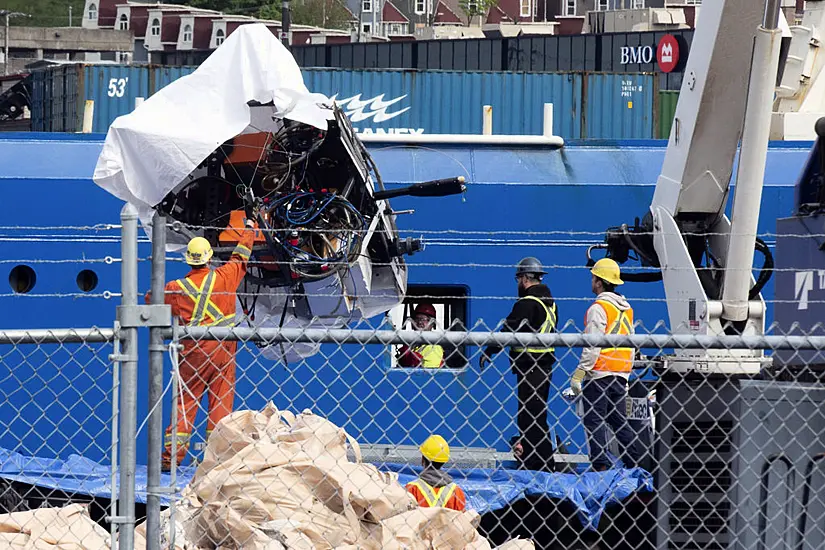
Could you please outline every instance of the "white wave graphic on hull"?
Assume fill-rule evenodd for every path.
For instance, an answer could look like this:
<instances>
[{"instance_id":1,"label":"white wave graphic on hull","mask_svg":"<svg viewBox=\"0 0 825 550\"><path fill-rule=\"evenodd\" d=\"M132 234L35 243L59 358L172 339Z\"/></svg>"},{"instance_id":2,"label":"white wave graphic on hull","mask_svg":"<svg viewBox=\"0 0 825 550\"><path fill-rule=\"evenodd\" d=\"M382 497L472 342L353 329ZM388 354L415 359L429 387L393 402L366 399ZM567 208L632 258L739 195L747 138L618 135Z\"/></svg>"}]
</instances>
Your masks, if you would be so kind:
<instances>
[{"instance_id":1,"label":"white wave graphic on hull","mask_svg":"<svg viewBox=\"0 0 825 550\"><path fill-rule=\"evenodd\" d=\"M387 112L388 108L406 98L406 94L396 98L384 101L385 94L381 94L370 99L361 99L361 93L348 98L337 99L337 94L330 98L345 110L345 112L352 122L360 122L366 120L371 119L376 123L384 122L392 119L411 109L409 106L399 110L391 112Z\"/></svg>"}]
</instances>

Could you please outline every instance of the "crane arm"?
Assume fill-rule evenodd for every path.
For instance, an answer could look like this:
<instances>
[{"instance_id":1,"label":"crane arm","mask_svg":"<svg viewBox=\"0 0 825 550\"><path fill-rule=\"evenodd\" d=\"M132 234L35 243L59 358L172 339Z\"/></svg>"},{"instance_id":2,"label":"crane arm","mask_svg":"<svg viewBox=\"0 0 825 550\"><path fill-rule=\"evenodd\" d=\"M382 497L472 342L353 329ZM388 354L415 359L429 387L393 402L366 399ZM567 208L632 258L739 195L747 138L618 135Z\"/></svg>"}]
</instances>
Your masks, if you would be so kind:
<instances>
[{"instance_id":1,"label":"crane arm","mask_svg":"<svg viewBox=\"0 0 825 550\"><path fill-rule=\"evenodd\" d=\"M764 333L764 303L751 275L756 240L756 234L781 44L780 0L718 0L704 4L688 61L665 157L650 209L641 224L608 229L606 240L607 255L622 264L634 251L643 265L660 267L672 333L713 334L736 333L757 334ZM677 369L724 372L759 371L764 360L762 351L740 350L678 350L670 366ZM737 150L740 149L732 218L729 222L725 214ZM766 266L770 263L768 247L760 247L766 255ZM622 277L634 281L633 273Z\"/></svg>"}]
</instances>

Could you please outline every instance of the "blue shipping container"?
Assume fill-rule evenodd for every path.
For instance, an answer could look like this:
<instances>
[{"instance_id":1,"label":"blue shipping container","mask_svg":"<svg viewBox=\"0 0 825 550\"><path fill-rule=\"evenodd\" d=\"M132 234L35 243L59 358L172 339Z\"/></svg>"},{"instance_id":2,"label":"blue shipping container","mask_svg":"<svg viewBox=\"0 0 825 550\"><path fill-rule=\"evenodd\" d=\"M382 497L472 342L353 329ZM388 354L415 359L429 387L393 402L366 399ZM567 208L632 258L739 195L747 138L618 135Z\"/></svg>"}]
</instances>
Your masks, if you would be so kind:
<instances>
[{"instance_id":1,"label":"blue shipping container","mask_svg":"<svg viewBox=\"0 0 825 550\"><path fill-rule=\"evenodd\" d=\"M94 100L93 132L106 132L112 121L120 116L128 114L134 110L137 98L148 98L154 90L150 85L151 70L145 67L111 65L85 66L83 82L84 86L84 100ZM82 114L80 122L82 127Z\"/></svg>"},{"instance_id":2,"label":"blue shipping container","mask_svg":"<svg viewBox=\"0 0 825 550\"><path fill-rule=\"evenodd\" d=\"M554 133L566 138L580 138L581 96L583 74L569 73L544 74L473 72L429 72L382 70L378 71L360 71L308 69L303 71L305 83L310 90L334 97L343 107L358 132L369 133L482 134L483 105L492 105L494 134L519 135L537 135L542 133L544 103L554 103Z\"/></svg>"},{"instance_id":3,"label":"blue shipping container","mask_svg":"<svg viewBox=\"0 0 825 550\"><path fill-rule=\"evenodd\" d=\"M537 135L542 133L544 103L554 104L553 133L567 139L649 139L653 137L655 76L646 74L450 72L379 70L303 69L304 81L309 89L335 98L351 119L354 127L361 133L423 133L482 134L482 107L492 105L494 134L515 135ZM105 133L116 117L132 112L137 97L147 97L175 80L192 72L196 67L168 67L97 65L76 65L35 72L33 127L36 131L80 131L85 100L95 100L93 131Z\"/></svg>"},{"instance_id":4,"label":"blue shipping container","mask_svg":"<svg viewBox=\"0 0 825 550\"><path fill-rule=\"evenodd\" d=\"M147 98L161 88L181 77L194 71L195 67L162 67L104 64L98 65L74 64L33 71L32 111L33 131L70 132L81 132L86 100L94 100L93 133L105 133L116 118L129 113L134 109L137 98Z\"/></svg>"},{"instance_id":5,"label":"blue shipping container","mask_svg":"<svg viewBox=\"0 0 825 550\"><path fill-rule=\"evenodd\" d=\"M77 130L78 112L78 103L81 97L78 81L78 72L76 66L60 66L47 71L33 71L32 76L32 97L31 102L32 130L38 132L73 132Z\"/></svg>"},{"instance_id":6,"label":"blue shipping container","mask_svg":"<svg viewBox=\"0 0 825 550\"><path fill-rule=\"evenodd\" d=\"M582 125L584 129L582 138L603 139L652 139L654 135L654 115L656 92L654 88L655 79L651 75L594 73L587 75L584 113L585 119Z\"/></svg>"}]
</instances>

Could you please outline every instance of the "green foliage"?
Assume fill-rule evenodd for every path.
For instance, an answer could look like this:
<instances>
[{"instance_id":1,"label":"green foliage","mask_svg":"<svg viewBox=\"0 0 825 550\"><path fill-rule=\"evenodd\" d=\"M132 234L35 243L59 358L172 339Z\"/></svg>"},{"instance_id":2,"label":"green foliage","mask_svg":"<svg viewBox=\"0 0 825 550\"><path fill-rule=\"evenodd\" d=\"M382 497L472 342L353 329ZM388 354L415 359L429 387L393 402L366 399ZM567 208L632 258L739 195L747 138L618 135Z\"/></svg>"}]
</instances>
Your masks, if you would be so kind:
<instances>
[{"instance_id":1,"label":"green foliage","mask_svg":"<svg viewBox=\"0 0 825 550\"><path fill-rule=\"evenodd\" d=\"M480 15L485 15L493 8L498 5L499 0L460 0L459 6L466 15L470 17Z\"/></svg>"},{"instance_id":2,"label":"green foliage","mask_svg":"<svg viewBox=\"0 0 825 550\"><path fill-rule=\"evenodd\" d=\"M290 3L292 23L326 28L343 29L348 29L352 15L339 0L292 0ZM264 19L270 19L281 20L281 3L270 3L261 7L258 16Z\"/></svg>"},{"instance_id":3,"label":"green foliage","mask_svg":"<svg viewBox=\"0 0 825 550\"><path fill-rule=\"evenodd\" d=\"M16 17L10 18L10 25L21 26L47 26L62 27L69 26L69 7L72 6L72 26L80 26L82 21L84 4L84 0L3 0L0 4L0 9L29 14L32 17Z\"/></svg>"},{"instance_id":4,"label":"green foliage","mask_svg":"<svg viewBox=\"0 0 825 550\"><path fill-rule=\"evenodd\" d=\"M9 24L23 26L53 26L57 27L69 25L69 6L72 7L72 26L81 26L85 0L1 0L0 8L30 14L31 18L20 17L11 19ZM348 29L351 16L340 0L291 0L292 22L296 24L309 25L331 28ZM167 0L166 3L188 5L194 7L219 11L232 14L238 14L274 20L281 20L281 2L277 0Z\"/></svg>"}]
</instances>

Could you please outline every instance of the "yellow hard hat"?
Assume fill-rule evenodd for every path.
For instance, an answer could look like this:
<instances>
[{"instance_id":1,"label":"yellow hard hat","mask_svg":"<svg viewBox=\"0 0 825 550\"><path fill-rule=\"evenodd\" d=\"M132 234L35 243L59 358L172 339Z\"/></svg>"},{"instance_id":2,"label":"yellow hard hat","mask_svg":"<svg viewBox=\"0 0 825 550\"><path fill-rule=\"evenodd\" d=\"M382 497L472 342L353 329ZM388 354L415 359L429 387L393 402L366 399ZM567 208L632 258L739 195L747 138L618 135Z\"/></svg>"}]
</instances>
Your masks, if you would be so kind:
<instances>
[{"instance_id":1,"label":"yellow hard hat","mask_svg":"<svg viewBox=\"0 0 825 550\"><path fill-rule=\"evenodd\" d=\"M185 256L186 263L192 266L199 266L206 265L212 257L213 251L209 242L204 237L195 237L189 242Z\"/></svg>"},{"instance_id":2,"label":"yellow hard hat","mask_svg":"<svg viewBox=\"0 0 825 550\"><path fill-rule=\"evenodd\" d=\"M621 285L623 282L620 277L620 268L616 261L609 258L604 258L597 261L591 270L591 273L597 277L605 281L614 285Z\"/></svg>"},{"instance_id":3,"label":"yellow hard hat","mask_svg":"<svg viewBox=\"0 0 825 550\"><path fill-rule=\"evenodd\" d=\"M449 447L445 439L439 435L432 435L426 439L419 449L424 457L432 462L445 463L450 459L450 452Z\"/></svg>"}]
</instances>

